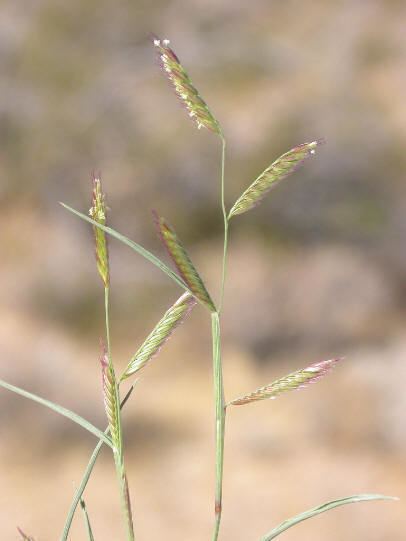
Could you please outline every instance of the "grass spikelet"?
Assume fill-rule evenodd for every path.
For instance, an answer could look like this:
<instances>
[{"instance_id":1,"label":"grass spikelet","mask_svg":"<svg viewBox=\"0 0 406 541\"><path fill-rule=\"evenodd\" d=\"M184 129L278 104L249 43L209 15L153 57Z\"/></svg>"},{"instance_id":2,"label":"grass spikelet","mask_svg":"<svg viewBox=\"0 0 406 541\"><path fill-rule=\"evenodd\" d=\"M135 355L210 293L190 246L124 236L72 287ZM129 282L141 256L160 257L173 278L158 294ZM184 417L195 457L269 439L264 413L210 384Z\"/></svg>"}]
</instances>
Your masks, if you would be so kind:
<instances>
[{"instance_id":1,"label":"grass spikelet","mask_svg":"<svg viewBox=\"0 0 406 541\"><path fill-rule=\"evenodd\" d=\"M105 288L109 287L109 263L107 242L105 233L99 228L94 226L95 245L96 257L98 271L103 281ZM93 179L93 193L92 206L89 211L89 214L95 221L104 226L106 225L106 212L107 208L105 202L105 195L102 190L101 181L96 175Z\"/></svg>"},{"instance_id":2,"label":"grass spikelet","mask_svg":"<svg viewBox=\"0 0 406 541\"><path fill-rule=\"evenodd\" d=\"M130 495L128 481L126 474L124 472L123 477L123 485L124 491L123 489L126 505L127 519L129 526L130 530L133 531L134 529L132 514L132 509Z\"/></svg>"},{"instance_id":3,"label":"grass spikelet","mask_svg":"<svg viewBox=\"0 0 406 541\"><path fill-rule=\"evenodd\" d=\"M160 237L169 254L174 262L181 276L195 297L213 312L217 310L203 282L192 263L184 247L178 238L175 232L164 219L155 212L153 212L154 219Z\"/></svg>"},{"instance_id":4,"label":"grass spikelet","mask_svg":"<svg viewBox=\"0 0 406 541\"><path fill-rule=\"evenodd\" d=\"M287 391L300 389L305 387L310 384L314 383L329 373L332 369L341 359L338 358L315 363L301 370L292 373L277 380L272 383L260 388L249 394L238 398L230 402L229 405L241 405L265 399L274 399L280 394Z\"/></svg>"},{"instance_id":5,"label":"grass spikelet","mask_svg":"<svg viewBox=\"0 0 406 541\"><path fill-rule=\"evenodd\" d=\"M306 158L314 154L316 147L322 144L323 140L317 140L310 143L305 143L290 150L281 156L259 175L255 181L248 187L236 202L229 212L229 220L232 216L244 213L258 205L267 194L277 183L285 178L303 164Z\"/></svg>"},{"instance_id":6,"label":"grass spikelet","mask_svg":"<svg viewBox=\"0 0 406 541\"><path fill-rule=\"evenodd\" d=\"M35 541L35 539L33 537L26 535L18 526L17 529L20 535L22 540L25 541Z\"/></svg>"},{"instance_id":7,"label":"grass spikelet","mask_svg":"<svg viewBox=\"0 0 406 541\"><path fill-rule=\"evenodd\" d=\"M121 382L138 371L146 365L160 350L166 341L170 338L176 327L180 325L189 314L196 303L195 298L190 294L186 292L170 307L149 335L130 361L124 373L121 378Z\"/></svg>"},{"instance_id":8,"label":"grass spikelet","mask_svg":"<svg viewBox=\"0 0 406 541\"><path fill-rule=\"evenodd\" d=\"M200 95L174 52L169 46L170 40L153 37L153 43L158 55L160 65L174 89L178 97L187 110L189 116L197 125L198 129L204 127L223 137L219 123L212 114L206 103Z\"/></svg>"},{"instance_id":9,"label":"grass spikelet","mask_svg":"<svg viewBox=\"0 0 406 541\"><path fill-rule=\"evenodd\" d=\"M109 424L111 439L116 453L120 454L122 449L121 425L120 420L120 404L118 392L118 388L113 367L108 361L108 355L104 346L103 348L100 360L102 368L102 378L104 402L106 414Z\"/></svg>"}]
</instances>

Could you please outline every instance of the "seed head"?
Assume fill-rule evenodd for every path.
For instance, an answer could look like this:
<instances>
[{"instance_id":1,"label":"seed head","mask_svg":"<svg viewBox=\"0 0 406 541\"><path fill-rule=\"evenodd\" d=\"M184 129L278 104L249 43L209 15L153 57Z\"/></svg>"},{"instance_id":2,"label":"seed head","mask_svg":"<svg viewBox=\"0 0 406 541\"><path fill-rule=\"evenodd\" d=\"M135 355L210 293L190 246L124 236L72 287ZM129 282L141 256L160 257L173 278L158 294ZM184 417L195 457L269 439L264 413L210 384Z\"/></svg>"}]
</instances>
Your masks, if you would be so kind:
<instances>
[{"instance_id":1,"label":"seed head","mask_svg":"<svg viewBox=\"0 0 406 541\"><path fill-rule=\"evenodd\" d=\"M272 383L260 388L249 394L238 398L230 402L231 405L241 405L256 401L267 399L274 399L281 393L292 390L298 390L305 387L310 384L314 383L329 373L336 364L342 359L338 358L315 363L301 370L292 373L277 380Z\"/></svg>"},{"instance_id":2,"label":"seed head","mask_svg":"<svg viewBox=\"0 0 406 541\"><path fill-rule=\"evenodd\" d=\"M107 239L104 231L95 226L93 227L94 233L97 268L106 288L109 286L109 263ZM102 190L101 181L99 177L95 176L93 178L93 193L92 206L89 211L91 218L102 225L106 225L106 212L107 208L105 202L105 195Z\"/></svg>"},{"instance_id":3,"label":"seed head","mask_svg":"<svg viewBox=\"0 0 406 541\"><path fill-rule=\"evenodd\" d=\"M222 137L222 132L219 123L209 109L206 103L200 95L174 52L170 47L170 43L168 39L160 39L154 36L153 43L158 55L159 63L180 100L187 109L189 117L193 119L200 130L203 126Z\"/></svg>"}]
</instances>

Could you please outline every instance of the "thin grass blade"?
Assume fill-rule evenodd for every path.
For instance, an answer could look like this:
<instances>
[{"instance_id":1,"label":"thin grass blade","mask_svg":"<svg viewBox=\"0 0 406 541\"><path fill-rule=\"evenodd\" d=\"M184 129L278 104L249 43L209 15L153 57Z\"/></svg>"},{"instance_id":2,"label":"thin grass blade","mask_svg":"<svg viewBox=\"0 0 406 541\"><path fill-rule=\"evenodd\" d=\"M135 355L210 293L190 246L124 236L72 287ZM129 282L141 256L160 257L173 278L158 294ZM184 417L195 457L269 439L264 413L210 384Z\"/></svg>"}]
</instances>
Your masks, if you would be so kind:
<instances>
[{"instance_id":1,"label":"thin grass blade","mask_svg":"<svg viewBox=\"0 0 406 541\"><path fill-rule=\"evenodd\" d=\"M35 539L33 537L26 535L18 526L17 529L20 535L22 540L25 541L35 541Z\"/></svg>"},{"instance_id":2,"label":"thin grass blade","mask_svg":"<svg viewBox=\"0 0 406 541\"><path fill-rule=\"evenodd\" d=\"M270 399L274 399L282 393L292 390L298 390L303 388L310 384L314 383L329 373L341 359L338 358L315 363L301 370L289 374L277 380L272 383L257 389L251 393L235 399L228 404L231 405L241 405L261 400Z\"/></svg>"},{"instance_id":3,"label":"thin grass blade","mask_svg":"<svg viewBox=\"0 0 406 541\"><path fill-rule=\"evenodd\" d=\"M74 209L63 203L60 203L63 207L83 220L95 226L126 245L152 263L173 280L178 285L187 291L189 291L187 284L169 267L153 254L135 242L111 228L103 225L82 213Z\"/></svg>"},{"instance_id":4,"label":"thin grass blade","mask_svg":"<svg viewBox=\"0 0 406 541\"><path fill-rule=\"evenodd\" d=\"M264 536L262 537L260 541L271 541L286 530L303 521L330 510L343 505L364 501L385 500L396 500L399 498L386 496L378 494L361 494L330 501L319 506L304 512L283 522L276 527Z\"/></svg>"},{"instance_id":5,"label":"thin grass blade","mask_svg":"<svg viewBox=\"0 0 406 541\"><path fill-rule=\"evenodd\" d=\"M83 514L85 525L88 540L90 541L94 541L94 538L91 526L90 521L85 502L82 498L80 501L81 508L83 512Z\"/></svg>"},{"instance_id":6,"label":"thin grass blade","mask_svg":"<svg viewBox=\"0 0 406 541\"><path fill-rule=\"evenodd\" d=\"M232 216L244 213L258 205L273 187L301 166L307 158L315 153L315 148L323 142L322 140L317 140L310 143L305 143L290 150L281 156L259 175L255 181L249 186L236 202L229 212L229 220Z\"/></svg>"},{"instance_id":7,"label":"thin grass blade","mask_svg":"<svg viewBox=\"0 0 406 541\"><path fill-rule=\"evenodd\" d=\"M86 429L88 431L100 439L110 447L113 448L112 441L101 431L84 418L73 412L59 405L20 388L7 383L0 379L0 386L8 390L42 405L54 411L67 418Z\"/></svg>"},{"instance_id":8,"label":"thin grass blade","mask_svg":"<svg viewBox=\"0 0 406 541\"><path fill-rule=\"evenodd\" d=\"M158 353L165 342L169 339L176 328L182 323L192 310L196 303L195 297L188 293L184 293L167 311L132 358L122 376L120 382L137 372L147 364Z\"/></svg>"},{"instance_id":9,"label":"thin grass blade","mask_svg":"<svg viewBox=\"0 0 406 541\"><path fill-rule=\"evenodd\" d=\"M184 282L195 297L212 312L216 311L215 306L200 276L192 263L190 258L183 245L177 236L174 230L164 219L154 212L154 218L158 232L163 244L166 248Z\"/></svg>"},{"instance_id":10,"label":"thin grass blade","mask_svg":"<svg viewBox=\"0 0 406 541\"><path fill-rule=\"evenodd\" d=\"M160 66L174 89L177 96L185 107L189 116L197 125L198 129L204 127L217 134L222 136L220 125L199 93L193 84L189 76L176 55L169 45L171 43L166 39L162 40L154 36L153 43L157 52Z\"/></svg>"}]
</instances>

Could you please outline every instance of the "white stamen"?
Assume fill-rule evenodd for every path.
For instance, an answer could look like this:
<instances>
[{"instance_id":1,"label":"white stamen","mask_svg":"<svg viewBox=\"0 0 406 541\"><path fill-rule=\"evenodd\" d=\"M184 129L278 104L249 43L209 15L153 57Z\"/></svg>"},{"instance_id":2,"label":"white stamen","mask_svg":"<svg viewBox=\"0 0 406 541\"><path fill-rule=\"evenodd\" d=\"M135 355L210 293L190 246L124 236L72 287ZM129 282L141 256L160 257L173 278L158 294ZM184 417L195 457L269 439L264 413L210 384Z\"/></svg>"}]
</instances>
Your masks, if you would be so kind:
<instances>
[{"instance_id":1,"label":"white stamen","mask_svg":"<svg viewBox=\"0 0 406 541\"><path fill-rule=\"evenodd\" d=\"M170 40L166 39L165 38L162 42L162 43L164 47L168 47L170 43Z\"/></svg>"},{"instance_id":2,"label":"white stamen","mask_svg":"<svg viewBox=\"0 0 406 541\"><path fill-rule=\"evenodd\" d=\"M159 39L154 39L153 43L154 43L155 46L160 46L161 42Z\"/></svg>"},{"instance_id":3,"label":"white stamen","mask_svg":"<svg viewBox=\"0 0 406 541\"><path fill-rule=\"evenodd\" d=\"M316 151L314 150L316 149L312 149L309 151L311 152L309 153L314 155Z\"/></svg>"}]
</instances>

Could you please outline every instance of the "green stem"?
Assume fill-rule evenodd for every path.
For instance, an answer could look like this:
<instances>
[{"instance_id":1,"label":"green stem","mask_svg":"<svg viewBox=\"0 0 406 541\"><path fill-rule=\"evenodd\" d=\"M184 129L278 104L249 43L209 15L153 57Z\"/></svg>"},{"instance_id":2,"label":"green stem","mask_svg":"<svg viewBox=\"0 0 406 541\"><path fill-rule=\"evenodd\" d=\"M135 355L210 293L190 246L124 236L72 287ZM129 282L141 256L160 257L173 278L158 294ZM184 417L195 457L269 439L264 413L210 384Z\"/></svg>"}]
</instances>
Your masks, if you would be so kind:
<instances>
[{"instance_id":1,"label":"green stem","mask_svg":"<svg viewBox=\"0 0 406 541\"><path fill-rule=\"evenodd\" d=\"M213 364L215 400L215 424L216 448L215 455L216 459L215 472L215 524L212 539L212 541L217 541L219 533L222 511L222 487L223 473L224 451L225 419L226 413L223 382L221 354L220 329L219 313L215 312L211 314L212 322Z\"/></svg>"},{"instance_id":2,"label":"green stem","mask_svg":"<svg viewBox=\"0 0 406 541\"><path fill-rule=\"evenodd\" d=\"M88 463L80 484L75 493L65 521L64 528L61 536L60 541L67 541L75 512L84 492L98 456L104 442L100 439L91 456ZM133 388L132 386L121 403L121 410L132 393ZM110 430L108 426L104 433L107 437L110 431Z\"/></svg>"},{"instance_id":3,"label":"green stem","mask_svg":"<svg viewBox=\"0 0 406 541\"><path fill-rule=\"evenodd\" d=\"M222 273L221 288L219 308L218 312L221 313L223 302L225 281L226 277L227 252L228 244L228 219L225 204L225 159L226 141L222 135L222 147L221 170L221 204L223 216L224 224L224 235L223 250Z\"/></svg>"},{"instance_id":4,"label":"green stem","mask_svg":"<svg viewBox=\"0 0 406 541\"><path fill-rule=\"evenodd\" d=\"M117 410L117 429L118 435L115 447L113 451L117 477L120 490L122 507L125 519L128 541L134 541L135 538L134 534L131 507L126 476L124 463L122 433L121 411L118 407ZM110 333L109 322L109 287L105 286L105 316L106 336L108 361L114 378L114 391L116 396L115 400L116 404L120 404L119 389L115 375L111 355Z\"/></svg>"}]
</instances>

